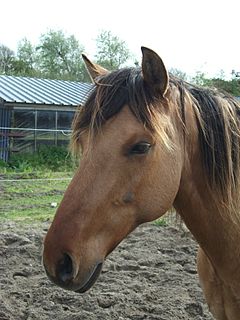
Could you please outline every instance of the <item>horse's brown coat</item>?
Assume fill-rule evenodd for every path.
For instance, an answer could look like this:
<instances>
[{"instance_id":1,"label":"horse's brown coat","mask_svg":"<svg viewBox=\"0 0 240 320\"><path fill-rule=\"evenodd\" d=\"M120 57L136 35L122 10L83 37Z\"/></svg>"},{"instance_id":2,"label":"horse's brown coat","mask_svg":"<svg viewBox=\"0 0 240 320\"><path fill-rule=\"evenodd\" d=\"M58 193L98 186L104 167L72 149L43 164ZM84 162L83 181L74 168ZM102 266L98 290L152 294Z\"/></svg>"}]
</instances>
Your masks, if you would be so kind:
<instances>
[{"instance_id":1,"label":"horse's brown coat","mask_svg":"<svg viewBox=\"0 0 240 320\"><path fill-rule=\"evenodd\" d=\"M96 268L124 237L141 223L158 218L174 205L201 247L198 257L198 268L201 283L212 314L219 320L238 320L240 312L240 261L239 238L240 221L238 216L239 202L239 156L240 152L239 105L230 97L226 97L222 94L199 89L183 83L176 79L169 77L162 61L152 50L143 48L142 70L136 71L129 69L109 74L104 70L87 60L89 72L96 83L96 87L82 111L77 115L74 123L73 142L74 147L81 145L82 157L80 166L66 192L46 237L43 256L44 264L49 275L53 280L68 289L81 290L96 275ZM59 283L57 267L66 254L71 258L72 267L68 281ZM150 151L143 154L132 154L128 151L141 141L151 145Z\"/></svg>"}]
</instances>

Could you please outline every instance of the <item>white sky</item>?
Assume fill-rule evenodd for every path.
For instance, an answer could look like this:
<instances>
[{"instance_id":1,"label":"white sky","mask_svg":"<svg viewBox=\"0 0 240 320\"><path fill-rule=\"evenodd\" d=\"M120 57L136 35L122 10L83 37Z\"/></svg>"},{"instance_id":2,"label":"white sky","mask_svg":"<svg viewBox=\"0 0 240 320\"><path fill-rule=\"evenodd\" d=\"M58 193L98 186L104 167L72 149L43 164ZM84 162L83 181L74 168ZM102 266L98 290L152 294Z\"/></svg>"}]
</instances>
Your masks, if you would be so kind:
<instances>
[{"instance_id":1,"label":"white sky","mask_svg":"<svg viewBox=\"0 0 240 320\"><path fill-rule=\"evenodd\" d=\"M228 77L232 70L240 71L240 0L234 0L121 0L117 1L111 0L67 0L63 1L57 0L7 0L0 3L0 43L5 45L16 51L18 41L25 37L34 44L38 42L40 35L50 29L57 30L62 29L66 35L73 34L86 49L86 53L93 59L96 35L102 30L109 30L126 42L132 53L140 60L141 55L140 50L141 45L147 46L156 51L162 58L168 68L174 67L182 70L189 74L194 74L198 69L215 76L222 69Z\"/></svg>"}]
</instances>

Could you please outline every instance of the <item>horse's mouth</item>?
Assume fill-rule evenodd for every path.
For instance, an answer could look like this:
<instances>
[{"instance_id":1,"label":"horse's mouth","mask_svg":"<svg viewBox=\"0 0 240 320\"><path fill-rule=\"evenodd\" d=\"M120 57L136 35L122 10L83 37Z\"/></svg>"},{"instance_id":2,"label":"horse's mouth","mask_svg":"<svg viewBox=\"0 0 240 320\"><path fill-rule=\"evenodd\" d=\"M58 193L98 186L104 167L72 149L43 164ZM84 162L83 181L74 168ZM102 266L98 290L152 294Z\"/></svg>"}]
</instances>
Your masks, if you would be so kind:
<instances>
[{"instance_id":1,"label":"horse's mouth","mask_svg":"<svg viewBox=\"0 0 240 320\"><path fill-rule=\"evenodd\" d=\"M79 289L75 290L74 291L78 293L83 293L90 289L96 281L100 274L102 269L103 263L101 262L99 263L98 263L90 276L83 286Z\"/></svg>"}]
</instances>

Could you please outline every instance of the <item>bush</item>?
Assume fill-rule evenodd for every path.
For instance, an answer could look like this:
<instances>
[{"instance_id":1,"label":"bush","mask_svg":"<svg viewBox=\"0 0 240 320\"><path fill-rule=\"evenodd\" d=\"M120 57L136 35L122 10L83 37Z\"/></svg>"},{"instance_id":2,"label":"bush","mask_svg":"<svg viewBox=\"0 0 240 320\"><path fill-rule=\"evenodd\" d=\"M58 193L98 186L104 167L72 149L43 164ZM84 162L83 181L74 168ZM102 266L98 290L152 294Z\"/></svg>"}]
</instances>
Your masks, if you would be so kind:
<instances>
[{"instance_id":1,"label":"bush","mask_svg":"<svg viewBox=\"0 0 240 320\"><path fill-rule=\"evenodd\" d=\"M20 172L27 172L41 169L48 169L52 171L69 171L73 169L76 165L72 159L71 155L69 153L66 148L62 147L52 146L46 146L42 145L44 146L39 147L38 151L34 153L21 153L12 155L8 163L5 163L5 167L0 164L0 168L4 168L11 171L12 170Z\"/></svg>"},{"instance_id":2,"label":"bush","mask_svg":"<svg viewBox=\"0 0 240 320\"><path fill-rule=\"evenodd\" d=\"M0 172L5 172L7 170L8 166L8 164L4 161L0 159Z\"/></svg>"}]
</instances>

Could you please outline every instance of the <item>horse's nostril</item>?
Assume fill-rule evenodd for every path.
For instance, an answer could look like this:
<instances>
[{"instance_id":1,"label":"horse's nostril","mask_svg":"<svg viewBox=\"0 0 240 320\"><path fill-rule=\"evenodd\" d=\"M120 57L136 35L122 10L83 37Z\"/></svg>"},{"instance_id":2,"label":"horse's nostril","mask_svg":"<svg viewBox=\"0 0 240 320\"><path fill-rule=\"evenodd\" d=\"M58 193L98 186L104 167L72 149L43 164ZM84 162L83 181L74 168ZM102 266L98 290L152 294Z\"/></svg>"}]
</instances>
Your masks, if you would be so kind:
<instances>
[{"instance_id":1,"label":"horse's nostril","mask_svg":"<svg viewBox=\"0 0 240 320\"><path fill-rule=\"evenodd\" d=\"M57 277L60 281L64 283L68 282L72 280L74 276L74 270L73 263L71 258L68 254L64 253L63 257L59 262L56 269L56 273Z\"/></svg>"}]
</instances>

